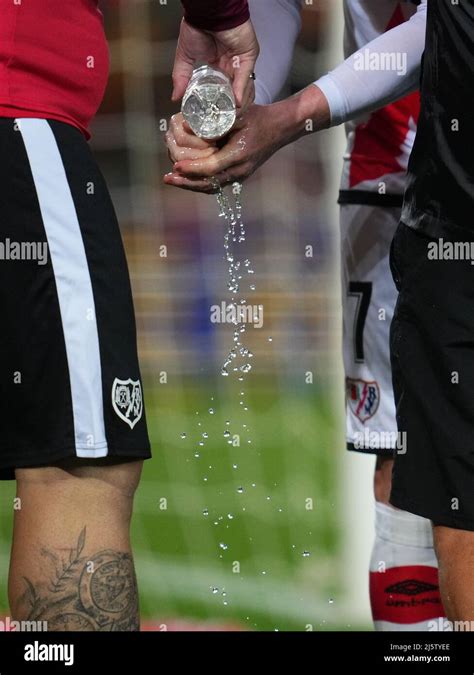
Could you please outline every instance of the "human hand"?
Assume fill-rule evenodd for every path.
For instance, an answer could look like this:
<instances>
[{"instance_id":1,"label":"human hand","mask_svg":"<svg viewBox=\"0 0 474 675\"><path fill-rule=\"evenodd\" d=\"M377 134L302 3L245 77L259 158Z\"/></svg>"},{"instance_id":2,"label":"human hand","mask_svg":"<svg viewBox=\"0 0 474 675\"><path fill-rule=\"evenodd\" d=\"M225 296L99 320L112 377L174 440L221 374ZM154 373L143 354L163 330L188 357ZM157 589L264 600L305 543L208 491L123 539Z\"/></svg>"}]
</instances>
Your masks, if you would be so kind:
<instances>
[{"instance_id":1,"label":"human hand","mask_svg":"<svg viewBox=\"0 0 474 675\"><path fill-rule=\"evenodd\" d=\"M246 22L234 28L217 32L207 31L195 28L183 19L181 25L173 71L173 89L172 100L177 101L182 98L191 77L196 62L203 62L223 70L232 81L237 106L242 113L254 99L254 82L251 78L259 52L258 42L251 21Z\"/></svg>"}]
</instances>

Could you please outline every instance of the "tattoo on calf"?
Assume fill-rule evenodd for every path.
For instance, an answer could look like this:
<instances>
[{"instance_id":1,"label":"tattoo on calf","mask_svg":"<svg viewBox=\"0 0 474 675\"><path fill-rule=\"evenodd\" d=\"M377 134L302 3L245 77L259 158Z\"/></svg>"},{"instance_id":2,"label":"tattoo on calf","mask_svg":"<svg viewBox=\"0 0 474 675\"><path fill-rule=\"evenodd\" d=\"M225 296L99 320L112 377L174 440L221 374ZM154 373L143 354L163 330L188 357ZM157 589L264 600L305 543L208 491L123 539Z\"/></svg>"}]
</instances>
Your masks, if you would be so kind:
<instances>
[{"instance_id":1,"label":"tattoo on calf","mask_svg":"<svg viewBox=\"0 0 474 675\"><path fill-rule=\"evenodd\" d=\"M25 576L26 590L20 602L29 606L27 620L47 621L49 631L139 631L138 593L132 556L128 553L108 549L100 551L91 556L82 556L86 540L86 528L84 527L79 536L76 546L65 555L48 549L41 549L41 555L47 560L52 570L51 576L48 580L34 583Z\"/></svg>"}]
</instances>

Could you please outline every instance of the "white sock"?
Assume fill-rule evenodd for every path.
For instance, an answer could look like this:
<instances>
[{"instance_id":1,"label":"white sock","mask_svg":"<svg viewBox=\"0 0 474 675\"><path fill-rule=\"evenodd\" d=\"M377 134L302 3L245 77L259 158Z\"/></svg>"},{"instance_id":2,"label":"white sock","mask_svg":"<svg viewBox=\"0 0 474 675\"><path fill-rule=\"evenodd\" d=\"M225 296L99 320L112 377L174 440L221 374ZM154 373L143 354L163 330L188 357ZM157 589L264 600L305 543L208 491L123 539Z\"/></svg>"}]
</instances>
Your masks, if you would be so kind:
<instances>
[{"instance_id":1,"label":"white sock","mask_svg":"<svg viewBox=\"0 0 474 675\"><path fill-rule=\"evenodd\" d=\"M370 596L375 629L379 631L423 631L434 630L434 624L438 625L440 617L445 617L439 592L437 561L434 553L431 521L376 501L376 535L370 565Z\"/></svg>"}]
</instances>

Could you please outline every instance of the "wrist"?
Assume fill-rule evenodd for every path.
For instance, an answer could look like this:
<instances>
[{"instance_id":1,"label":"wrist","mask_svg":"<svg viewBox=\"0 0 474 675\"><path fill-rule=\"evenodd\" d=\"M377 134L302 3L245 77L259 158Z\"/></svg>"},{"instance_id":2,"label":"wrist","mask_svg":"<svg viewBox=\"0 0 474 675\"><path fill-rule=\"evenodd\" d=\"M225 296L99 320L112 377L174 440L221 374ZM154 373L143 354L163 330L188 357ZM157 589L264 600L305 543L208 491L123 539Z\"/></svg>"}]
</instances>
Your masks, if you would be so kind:
<instances>
[{"instance_id":1,"label":"wrist","mask_svg":"<svg viewBox=\"0 0 474 675\"><path fill-rule=\"evenodd\" d=\"M285 144L290 143L308 134L317 132L330 126L331 116L328 102L322 91L316 85L311 85L290 98L274 105L281 106L279 111L281 119L282 134L285 138Z\"/></svg>"}]
</instances>

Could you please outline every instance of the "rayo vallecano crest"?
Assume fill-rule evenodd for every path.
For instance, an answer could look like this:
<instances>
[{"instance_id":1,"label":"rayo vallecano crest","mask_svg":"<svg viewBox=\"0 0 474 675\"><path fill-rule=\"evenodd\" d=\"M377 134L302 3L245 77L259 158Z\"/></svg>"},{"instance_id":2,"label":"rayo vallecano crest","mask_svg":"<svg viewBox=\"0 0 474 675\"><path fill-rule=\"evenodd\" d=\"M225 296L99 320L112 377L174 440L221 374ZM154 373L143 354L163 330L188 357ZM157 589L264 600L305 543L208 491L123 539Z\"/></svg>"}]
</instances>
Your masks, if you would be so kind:
<instances>
[{"instance_id":1,"label":"rayo vallecano crest","mask_svg":"<svg viewBox=\"0 0 474 675\"><path fill-rule=\"evenodd\" d=\"M141 385L139 380L134 381L130 379L124 380L115 378L112 388L112 404L117 415L133 429L136 424L141 418L143 410L143 403Z\"/></svg>"}]
</instances>

